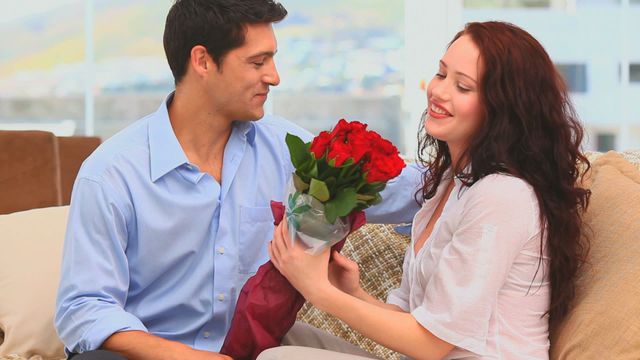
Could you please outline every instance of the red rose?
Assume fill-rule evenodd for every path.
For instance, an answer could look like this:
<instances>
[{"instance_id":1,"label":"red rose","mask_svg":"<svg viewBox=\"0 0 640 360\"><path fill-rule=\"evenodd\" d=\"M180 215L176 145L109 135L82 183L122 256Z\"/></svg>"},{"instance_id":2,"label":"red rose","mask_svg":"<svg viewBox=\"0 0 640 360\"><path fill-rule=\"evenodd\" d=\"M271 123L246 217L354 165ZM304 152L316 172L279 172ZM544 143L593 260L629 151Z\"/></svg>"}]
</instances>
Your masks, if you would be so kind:
<instances>
[{"instance_id":1,"label":"red rose","mask_svg":"<svg viewBox=\"0 0 640 360\"><path fill-rule=\"evenodd\" d=\"M322 131L319 135L314 138L312 143L310 147L310 151L315 154L315 159L320 159L325 153L330 142L331 142L332 138L330 133L326 131Z\"/></svg>"},{"instance_id":2,"label":"red rose","mask_svg":"<svg viewBox=\"0 0 640 360\"><path fill-rule=\"evenodd\" d=\"M331 137L334 138L345 135L348 132L349 128L349 123L345 120L344 119L340 119L331 132Z\"/></svg>"},{"instance_id":3,"label":"red rose","mask_svg":"<svg viewBox=\"0 0 640 360\"><path fill-rule=\"evenodd\" d=\"M329 147L329 151L327 157L328 160L334 159L335 161L334 166L338 167L342 165L346 160L352 157L352 149L351 145L346 139L346 137L334 139Z\"/></svg>"},{"instance_id":4,"label":"red rose","mask_svg":"<svg viewBox=\"0 0 640 360\"><path fill-rule=\"evenodd\" d=\"M349 158L353 159L354 164L358 162L366 155L370 152L371 145L368 136L367 125L356 121L350 122L340 119L330 134L331 138L330 142L328 159L335 159L335 166L340 166Z\"/></svg>"},{"instance_id":5,"label":"red rose","mask_svg":"<svg viewBox=\"0 0 640 360\"><path fill-rule=\"evenodd\" d=\"M368 183L379 182L385 182L399 175L406 164L399 156L397 148L390 142L382 138L379 136L372 136L372 150L369 161L363 164L363 171L366 173L365 178Z\"/></svg>"},{"instance_id":6,"label":"red rose","mask_svg":"<svg viewBox=\"0 0 640 360\"><path fill-rule=\"evenodd\" d=\"M358 162L371 152L372 148L370 139L369 138L369 133L371 132L365 130L366 124L365 127L354 130L347 134L347 140L351 147L351 157L353 158L354 164Z\"/></svg>"}]
</instances>

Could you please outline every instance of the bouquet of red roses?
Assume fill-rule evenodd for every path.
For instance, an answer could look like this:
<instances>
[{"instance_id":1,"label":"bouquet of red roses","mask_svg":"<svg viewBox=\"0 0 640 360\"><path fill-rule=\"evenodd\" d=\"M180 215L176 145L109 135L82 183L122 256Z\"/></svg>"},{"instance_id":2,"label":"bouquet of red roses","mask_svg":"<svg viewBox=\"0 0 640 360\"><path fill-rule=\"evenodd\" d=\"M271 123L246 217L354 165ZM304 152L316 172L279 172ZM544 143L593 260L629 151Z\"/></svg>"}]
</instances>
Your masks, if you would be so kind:
<instances>
[{"instance_id":1,"label":"bouquet of red roses","mask_svg":"<svg viewBox=\"0 0 640 360\"><path fill-rule=\"evenodd\" d=\"M332 245L334 250L339 251L347 235L365 223L364 208L382 201L379 193L386 186L386 182L400 173L405 164L399 156L396 147L376 133L367 130L365 124L340 120L332 132L321 132L311 143L305 143L298 137L288 134L286 140L295 168L286 206L278 202L271 203L276 226L286 214L288 218L291 237L300 239L314 253ZM306 300L269 261L260 267L255 275L248 280L241 290L229 331L220 352L238 360L255 359L263 350L280 345L282 338L295 322L297 313Z\"/></svg>"},{"instance_id":2,"label":"bouquet of red roses","mask_svg":"<svg viewBox=\"0 0 640 360\"><path fill-rule=\"evenodd\" d=\"M367 125L356 121L350 122L341 119L331 132L323 131L309 143L305 143L295 135L287 134L286 140L291 156L292 162L296 170L293 175L286 206L286 214L292 236L302 241L311 253L319 252L344 238L351 230L346 216L350 214L364 209L381 201L380 193L385 187L387 181L399 175L405 165L394 145L375 132L367 130Z\"/></svg>"}]
</instances>

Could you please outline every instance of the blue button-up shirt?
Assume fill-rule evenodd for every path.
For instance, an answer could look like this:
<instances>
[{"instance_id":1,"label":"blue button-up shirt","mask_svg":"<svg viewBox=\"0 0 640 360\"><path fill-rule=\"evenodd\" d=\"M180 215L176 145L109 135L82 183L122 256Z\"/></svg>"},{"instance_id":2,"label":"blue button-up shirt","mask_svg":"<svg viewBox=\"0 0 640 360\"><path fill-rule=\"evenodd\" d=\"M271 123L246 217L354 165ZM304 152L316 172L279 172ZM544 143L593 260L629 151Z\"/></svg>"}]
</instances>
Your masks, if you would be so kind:
<instances>
[{"instance_id":1,"label":"blue button-up shirt","mask_svg":"<svg viewBox=\"0 0 640 360\"><path fill-rule=\"evenodd\" d=\"M174 133L169 120L167 105L172 99L172 94L157 111L133 124L101 145L83 164L74 186L65 242L55 321L56 328L67 349L76 353L97 349L114 332L140 330L202 350L219 351L229 327L239 292L247 279L268 259L267 246L272 237L273 221L269 205L271 200L282 201L293 169L284 139L288 131L308 141L312 138L309 133L287 121L269 116L256 122L237 122L225 148L221 184L189 162ZM383 192L384 202L367 213L369 220L391 223L410 221L418 207L412 196L419 181L418 169L410 167Z\"/></svg>"}]
</instances>

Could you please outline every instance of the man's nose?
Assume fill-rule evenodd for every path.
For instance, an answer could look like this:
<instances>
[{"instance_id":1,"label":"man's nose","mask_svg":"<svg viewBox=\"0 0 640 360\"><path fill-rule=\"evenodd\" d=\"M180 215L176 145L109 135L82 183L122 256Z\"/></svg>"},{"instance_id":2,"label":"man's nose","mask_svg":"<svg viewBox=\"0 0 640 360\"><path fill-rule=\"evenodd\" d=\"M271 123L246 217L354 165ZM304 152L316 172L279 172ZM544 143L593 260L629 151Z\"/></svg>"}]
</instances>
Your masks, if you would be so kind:
<instances>
[{"instance_id":1,"label":"man's nose","mask_svg":"<svg viewBox=\"0 0 640 360\"><path fill-rule=\"evenodd\" d=\"M272 61L270 65L267 73L266 73L264 81L270 85L273 86L277 86L280 82L280 77L276 67L275 62Z\"/></svg>"}]
</instances>

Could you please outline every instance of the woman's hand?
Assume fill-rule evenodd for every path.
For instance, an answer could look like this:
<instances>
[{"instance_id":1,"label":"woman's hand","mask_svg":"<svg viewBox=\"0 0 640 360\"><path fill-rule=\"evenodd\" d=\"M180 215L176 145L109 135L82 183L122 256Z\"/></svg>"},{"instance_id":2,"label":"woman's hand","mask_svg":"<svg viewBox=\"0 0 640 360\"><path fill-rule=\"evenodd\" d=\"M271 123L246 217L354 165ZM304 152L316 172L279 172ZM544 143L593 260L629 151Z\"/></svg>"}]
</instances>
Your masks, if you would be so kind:
<instances>
[{"instance_id":1,"label":"woman's hand","mask_svg":"<svg viewBox=\"0 0 640 360\"><path fill-rule=\"evenodd\" d=\"M360 285L359 267L357 263L346 257L336 251L333 251L329 264L328 277L331 284L340 290L355 297L361 290Z\"/></svg>"},{"instance_id":2,"label":"woman's hand","mask_svg":"<svg viewBox=\"0 0 640 360\"><path fill-rule=\"evenodd\" d=\"M315 255L308 254L300 243L297 241L292 242L288 232L288 226L285 218L275 229L273 239L269 244L268 250L271 260L275 266L280 272L305 298L313 303L316 294L322 293L327 287L331 287L328 278L328 264L330 251L328 249L319 254Z\"/></svg>"}]
</instances>

